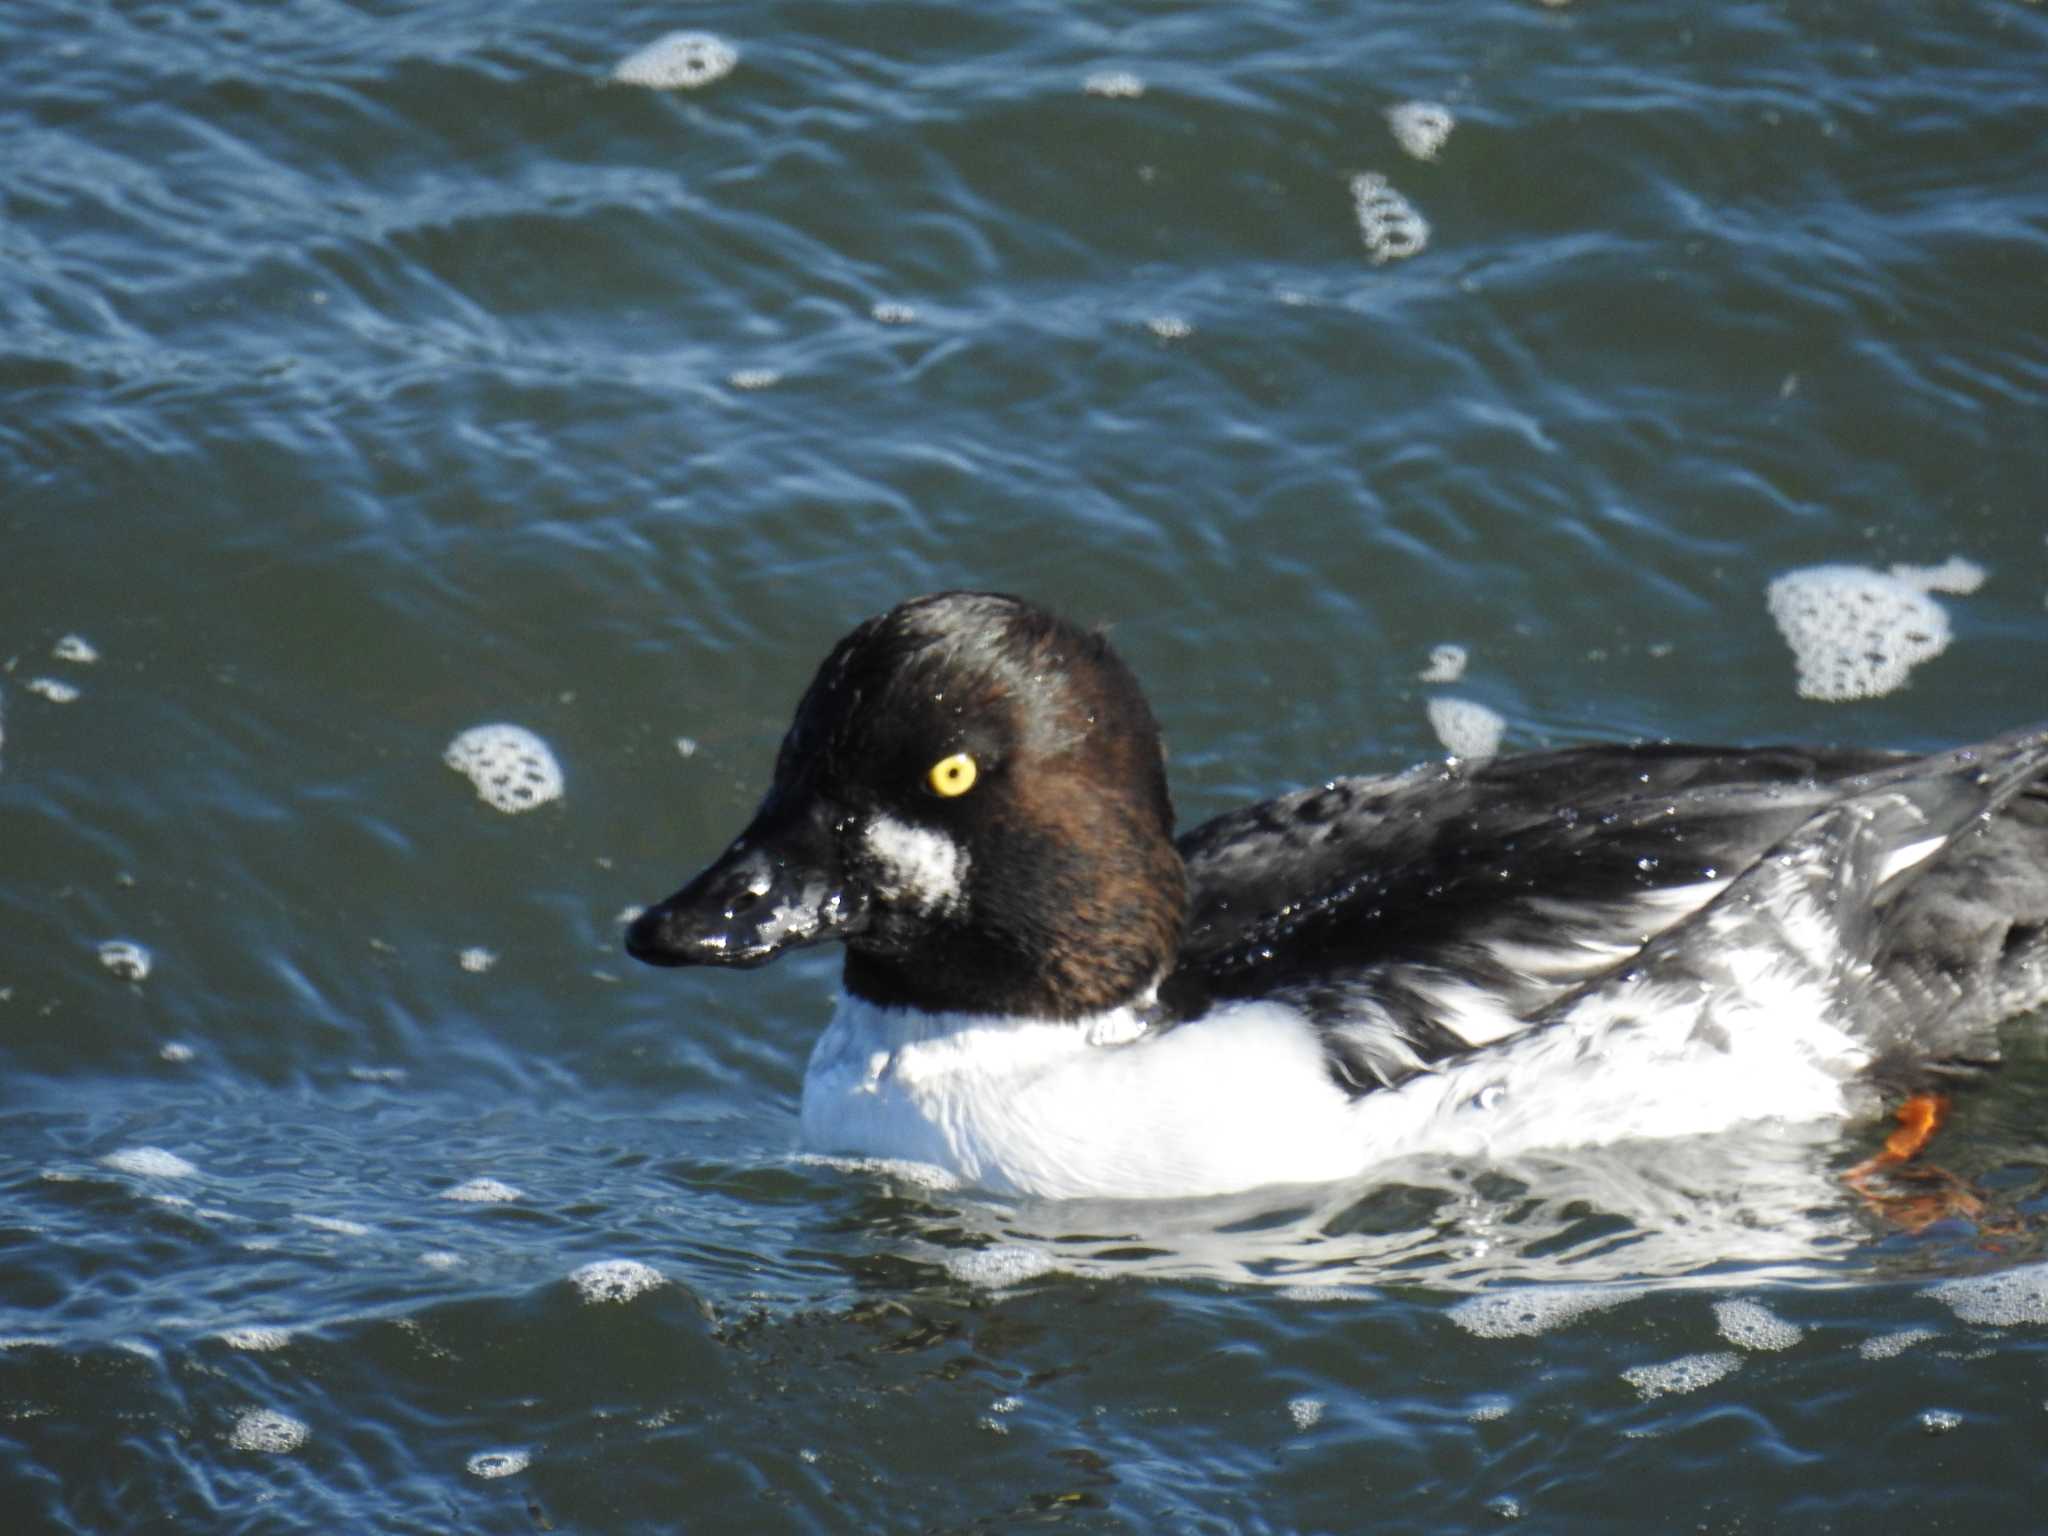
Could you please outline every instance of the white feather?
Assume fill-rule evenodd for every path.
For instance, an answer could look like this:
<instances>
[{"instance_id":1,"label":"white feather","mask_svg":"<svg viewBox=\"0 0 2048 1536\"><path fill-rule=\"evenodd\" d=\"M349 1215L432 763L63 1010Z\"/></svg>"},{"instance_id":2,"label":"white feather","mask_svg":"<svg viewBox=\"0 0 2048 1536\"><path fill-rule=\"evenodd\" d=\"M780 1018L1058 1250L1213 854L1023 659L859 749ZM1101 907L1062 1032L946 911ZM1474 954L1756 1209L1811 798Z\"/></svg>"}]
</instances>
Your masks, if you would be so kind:
<instances>
[{"instance_id":1,"label":"white feather","mask_svg":"<svg viewBox=\"0 0 2048 1536\"><path fill-rule=\"evenodd\" d=\"M1852 1076L1869 1054L1831 1021L1821 986L1801 966L1781 964L1761 950L1735 960L1750 982L1725 1000L1629 977L1586 997L1559 1022L1400 1085L1354 1098L1336 1088L1311 1025L1290 1007L1260 1002L1229 1005L1193 1024L1105 1045L1131 1026L1122 1012L1093 1025L920 1014L844 999L812 1055L803 1093L802 1136L813 1151L930 1163L965 1183L999 1193L1061 1198L1169 1198L1343 1178L1394 1156L1422 1153L1483 1157L1719 1130L1754 1118L1794 1121L1846 1114L1861 1104Z\"/></svg>"},{"instance_id":2,"label":"white feather","mask_svg":"<svg viewBox=\"0 0 2048 1536\"><path fill-rule=\"evenodd\" d=\"M909 824L884 814L875 816L864 829L863 842L880 869L875 888L886 899L908 903L927 913L951 910L961 902L969 857L958 842L941 832Z\"/></svg>"}]
</instances>

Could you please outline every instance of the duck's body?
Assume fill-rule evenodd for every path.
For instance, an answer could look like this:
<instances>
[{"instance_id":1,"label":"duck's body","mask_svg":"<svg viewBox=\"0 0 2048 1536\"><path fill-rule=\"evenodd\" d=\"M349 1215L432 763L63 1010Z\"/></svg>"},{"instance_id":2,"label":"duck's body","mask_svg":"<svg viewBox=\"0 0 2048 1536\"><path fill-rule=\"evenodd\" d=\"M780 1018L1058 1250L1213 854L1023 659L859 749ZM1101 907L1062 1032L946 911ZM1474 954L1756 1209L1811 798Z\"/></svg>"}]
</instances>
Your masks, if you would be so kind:
<instances>
[{"instance_id":1,"label":"duck's body","mask_svg":"<svg viewBox=\"0 0 2048 1536\"><path fill-rule=\"evenodd\" d=\"M853 632L828 658L799 708L756 821L709 871L634 922L628 948L652 963L760 964L795 943L846 941L846 994L806 1071L802 1134L815 1151L922 1161L980 1188L1048 1196L1175 1196L1340 1178L1406 1152L1485 1154L1718 1129L1750 1118L1843 1115L1869 1099L1873 1071L1988 1060L1997 1022L2048 997L2048 731L1930 757L1666 747L1599 747L1335 782L1222 816L1175 842L1156 728L1135 682L1103 641L1011 597L954 592L907 603Z\"/></svg>"}]
</instances>

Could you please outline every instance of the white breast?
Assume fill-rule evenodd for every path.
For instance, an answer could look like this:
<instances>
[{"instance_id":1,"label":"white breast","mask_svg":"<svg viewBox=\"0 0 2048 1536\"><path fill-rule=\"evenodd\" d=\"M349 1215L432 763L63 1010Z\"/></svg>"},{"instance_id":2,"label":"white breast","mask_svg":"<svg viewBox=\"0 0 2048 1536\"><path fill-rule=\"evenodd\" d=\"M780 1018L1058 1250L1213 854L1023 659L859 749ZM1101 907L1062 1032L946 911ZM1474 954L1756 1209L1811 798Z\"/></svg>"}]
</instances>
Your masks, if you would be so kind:
<instances>
[{"instance_id":1,"label":"white breast","mask_svg":"<svg viewBox=\"0 0 2048 1536\"><path fill-rule=\"evenodd\" d=\"M1391 1088L1352 1098L1334 1085L1314 1031L1294 1009L1271 1003L1240 1003L1164 1033L1145 1033L1127 1011L1078 1024L923 1015L844 999L812 1055L803 1092L802 1138L813 1151L931 1164L958 1181L993 1192L1054 1198L1172 1198L1353 1177L1380 1162L1418 1152L1480 1158L1719 1130L1749 1120L1801 1121L1845 1114L1862 1103L1855 1077L1869 1053L1832 1022L1824 995L1760 957L1756 973L1718 995L1656 975L1615 979L1544 1028L1494 1045Z\"/></svg>"},{"instance_id":2,"label":"white breast","mask_svg":"<svg viewBox=\"0 0 2048 1536\"><path fill-rule=\"evenodd\" d=\"M964 1182L995 1192L1049 1196L1168 1197L1341 1177L1362 1167L1356 1112L1325 1071L1319 1045L1293 1010L1263 1004L1234 1008L1194 1026L1146 1034L1127 1011L1076 1024L932 1015L878 1008L848 997L816 1046L805 1079L802 1118L804 1142L815 1151L929 1162Z\"/></svg>"}]
</instances>

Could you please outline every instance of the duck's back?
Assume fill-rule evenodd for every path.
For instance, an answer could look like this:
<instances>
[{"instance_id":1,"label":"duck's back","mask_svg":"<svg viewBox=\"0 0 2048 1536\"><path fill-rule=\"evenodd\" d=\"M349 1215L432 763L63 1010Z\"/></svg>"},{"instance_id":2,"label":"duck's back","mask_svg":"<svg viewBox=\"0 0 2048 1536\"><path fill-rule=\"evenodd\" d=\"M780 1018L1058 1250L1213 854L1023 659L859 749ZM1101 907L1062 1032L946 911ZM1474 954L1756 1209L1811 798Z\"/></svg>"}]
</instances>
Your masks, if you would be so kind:
<instances>
[{"instance_id":1,"label":"duck's back","mask_svg":"<svg viewBox=\"0 0 2048 1536\"><path fill-rule=\"evenodd\" d=\"M1914 758L1866 751L1600 746L1476 762L1433 765L1391 777L1341 779L1216 818L1180 839L1193 895L1187 944L1164 994L1173 1009L1193 1016L1212 999L1286 993L1334 1028L1332 1071L1363 1092L1524 1026L1573 990L1630 961L1650 940L1698 910L1816 815L1880 776L1908 770ZM1880 1051L1923 1058L1985 1058L1995 1052L1994 1025L2048 997L2048 786L2037 781L1980 828L1965 833L1890 899L1874 943L1877 980L1859 1023ZM1359 1000L1371 999L1371 1024L1358 1028Z\"/></svg>"}]
</instances>

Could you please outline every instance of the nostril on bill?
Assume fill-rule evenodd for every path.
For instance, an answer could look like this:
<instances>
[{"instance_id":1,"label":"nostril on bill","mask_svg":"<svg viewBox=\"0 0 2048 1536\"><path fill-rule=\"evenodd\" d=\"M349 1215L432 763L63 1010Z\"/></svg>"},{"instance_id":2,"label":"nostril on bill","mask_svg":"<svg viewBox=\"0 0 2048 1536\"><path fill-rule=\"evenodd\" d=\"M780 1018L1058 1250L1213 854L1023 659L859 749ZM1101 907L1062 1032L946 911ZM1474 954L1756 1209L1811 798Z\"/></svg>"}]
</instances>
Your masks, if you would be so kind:
<instances>
[{"instance_id":1,"label":"nostril on bill","mask_svg":"<svg viewBox=\"0 0 2048 1536\"><path fill-rule=\"evenodd\" d=\"M773 888L773 873L765 869L752 871L732 894L725 910L727 918L739 917L752 910Z\"/></svg>"}]
</instances>

